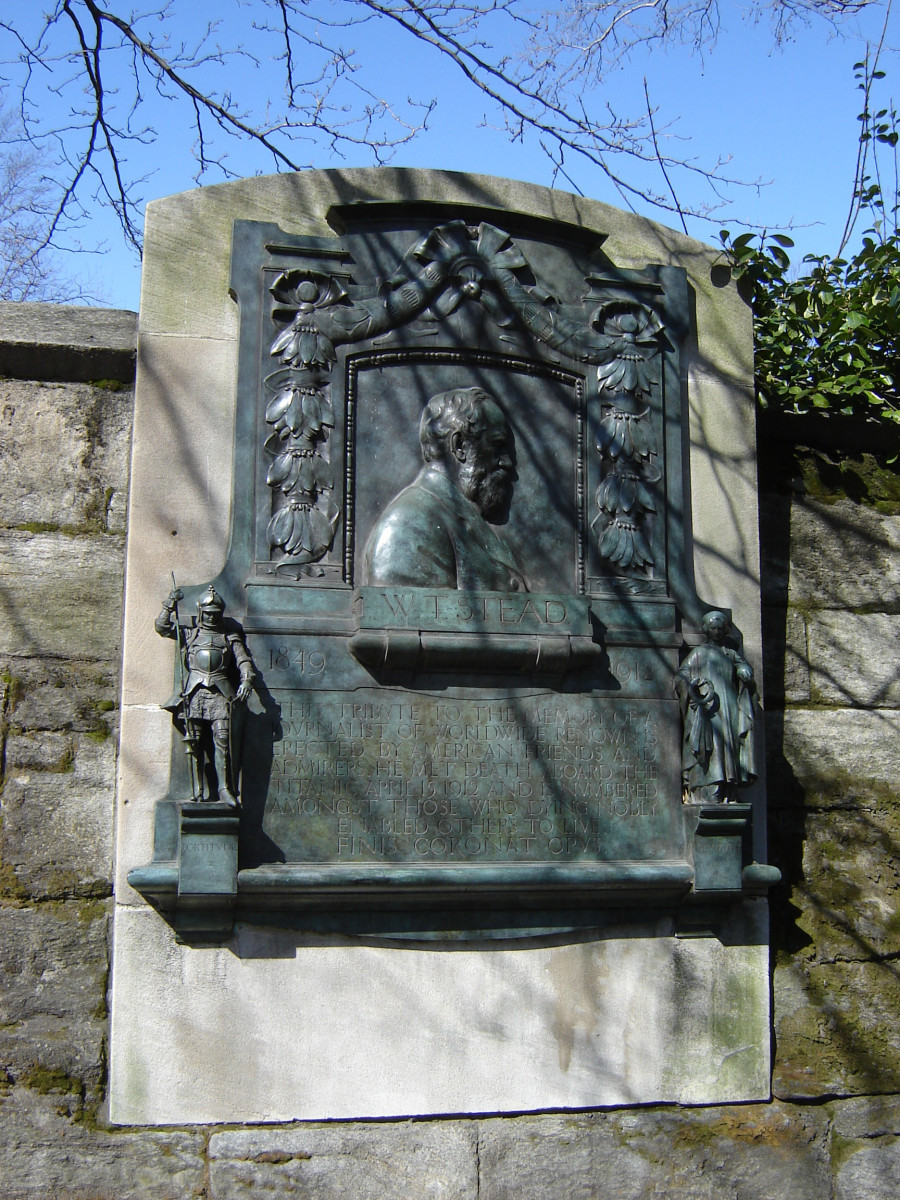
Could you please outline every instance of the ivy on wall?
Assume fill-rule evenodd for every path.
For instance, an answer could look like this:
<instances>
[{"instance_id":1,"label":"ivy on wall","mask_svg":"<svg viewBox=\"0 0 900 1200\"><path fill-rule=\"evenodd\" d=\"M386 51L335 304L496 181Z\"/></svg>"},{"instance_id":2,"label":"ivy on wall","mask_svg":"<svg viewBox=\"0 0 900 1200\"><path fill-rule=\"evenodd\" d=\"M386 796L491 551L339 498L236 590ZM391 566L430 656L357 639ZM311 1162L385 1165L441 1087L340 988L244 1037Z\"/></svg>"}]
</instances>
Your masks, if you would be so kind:
<instances>
[{"instance_id":1,"label":"ivy on wall","mask_svg":"<svg viewBox=\"0 0 900 1200\"><path fill-rule=\"evenodd\" d=\"M849 258L806 256L808 274L791 280L788 249L793 243L785 234L759 238L745 233L731 240L725 230L721 234L732 264L733 275L750 286L754 312L755 380L759 403L796 413L824 410L849 416L878 417L900 423L900 241L895 233L881 241L865 234L861 248Z\"/></svg>"},{"instance_id":2,"label":"ivy on wall","mask_svg":"<svg viewBox=\"0 0 900 1200\"><path fill-rule=\"evenodd\" d=\"M866 61L854 65L859 87L864 96L853 198L839 254L804 257L804 275L793 272L788 251L794 242L785 234L719 233L732 271L754 306L755 388L761 405L800 415L818 410L826 414L900 422L900 232L898 228L897 115L893 107L875 109L871 102L872 86L885 75ZM854 253L844 251L860 218L871 222Z\"/></svg>"}]
</instances>

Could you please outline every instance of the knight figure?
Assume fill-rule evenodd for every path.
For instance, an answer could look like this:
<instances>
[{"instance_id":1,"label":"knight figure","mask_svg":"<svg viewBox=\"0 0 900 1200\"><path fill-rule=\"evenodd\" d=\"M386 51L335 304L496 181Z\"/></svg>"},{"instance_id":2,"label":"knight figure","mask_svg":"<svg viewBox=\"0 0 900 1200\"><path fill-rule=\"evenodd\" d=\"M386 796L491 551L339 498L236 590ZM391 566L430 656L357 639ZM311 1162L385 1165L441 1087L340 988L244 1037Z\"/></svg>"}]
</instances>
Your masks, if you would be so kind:
<instances>
[{"instance_id":1,"label":"knight figure","mask_svg":"<svg viewBox=\"0 0 900 1200\"><path fill-rule=\"evenodd\" d=\"M250 696L255 676L252 659L244 641L243 631L236 622L224 618L225 602L210 585L197 602L198 615L185 624L178 617L178 602L184 597L180 588L173 588L154 624L159 636L176 640L178 645L180 688L163 707L172 713L174 723L184 741L190 764L192 800L198 802L217 800L235 808L238 804L237 776L239 769L238 745L245 703Z\"/></svg>"}]
</instances>

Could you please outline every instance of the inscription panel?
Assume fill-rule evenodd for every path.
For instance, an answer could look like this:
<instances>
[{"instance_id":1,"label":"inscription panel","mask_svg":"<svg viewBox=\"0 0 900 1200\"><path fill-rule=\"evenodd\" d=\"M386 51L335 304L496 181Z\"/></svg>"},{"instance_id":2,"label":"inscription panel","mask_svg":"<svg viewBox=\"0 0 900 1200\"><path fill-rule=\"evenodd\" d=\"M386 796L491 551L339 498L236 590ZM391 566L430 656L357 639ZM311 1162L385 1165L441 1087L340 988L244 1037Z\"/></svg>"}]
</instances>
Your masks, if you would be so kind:
<instances>
[{"instance_id":1,"label":"inscription panel","mask_svg":"<svg viewBox=\"0 0 900 1200\"><path fill-rule=\"evenodd\" d=\"M267 686L287 698L298 691L305 692L311 688L338 690L354 689L371 685L371 673L359 665L336 638L269 634L253 634L248 639L254 658L264 675ZM672 679L677 666L677 650L670 646L610 645L594 667L573 674L561 682L558 694L562 703L568 703L570 694L605 693L607 700L618 702L627 698L653 698L673 696ZM579 626L573 620L565 632L580 632ZM453 602L468 604L468 599Z\"/></svg>"},{"instance_id":2,"label":"inscription panel","mask_svg":"<svg viewBox=\"0 0 900 1200\"><path fill-rule=\"evenodd\" d=\"M275 744L263 821L264 832L290 861L443 863L476 862L560 862L664 859L682 842L680 791L677 768L678 714L675 702L546 695L474 699L389 689L362 688L352 692L274 693L281 707L281 738Z\"/></svg>"}]
</instances>

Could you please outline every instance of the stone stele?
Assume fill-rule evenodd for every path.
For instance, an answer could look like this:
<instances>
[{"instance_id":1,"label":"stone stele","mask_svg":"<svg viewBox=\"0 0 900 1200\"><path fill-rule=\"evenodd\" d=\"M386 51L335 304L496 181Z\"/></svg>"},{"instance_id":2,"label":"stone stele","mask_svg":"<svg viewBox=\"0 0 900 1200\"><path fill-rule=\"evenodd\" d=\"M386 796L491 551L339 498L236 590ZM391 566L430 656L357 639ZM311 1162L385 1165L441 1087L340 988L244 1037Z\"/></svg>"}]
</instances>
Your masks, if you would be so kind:
<instances>
[{"instance_id":1,"label":"stone stele","mask_svg":"<svg viewBox=\"0 0 900 1200\"><path fill-rule=\"evenodd\" d=\"M432 171L382 169L294 173L200 189L148 205L140 324L127 559L112 998L111 1120L144 1125L515 1112L661 1102L721 1104L769 1097L769 982L762 752L753 669L761 664L751 317L714 250L650 222L582 198L513 181ZM691 754L737 762L742 765L688 772ZM692 670L716 670L718 700Z\"/></svg>"}]
</instances>

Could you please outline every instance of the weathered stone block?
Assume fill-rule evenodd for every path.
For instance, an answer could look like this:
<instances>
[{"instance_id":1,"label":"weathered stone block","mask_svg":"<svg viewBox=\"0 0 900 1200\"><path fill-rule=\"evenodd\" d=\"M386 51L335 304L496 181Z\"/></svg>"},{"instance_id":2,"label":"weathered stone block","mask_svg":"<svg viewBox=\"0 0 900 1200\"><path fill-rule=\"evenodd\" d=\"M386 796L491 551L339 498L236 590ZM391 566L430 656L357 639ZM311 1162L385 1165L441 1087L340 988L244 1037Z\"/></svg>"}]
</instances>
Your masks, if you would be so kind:
<instances>
[{"instance_id":1,"label":"weathered stone block","mask_svg":"<svg viewBox=\"0 0 900 1200\"><path fill-rule=\"evenodd\" d=\"M77 657L87 659L115 659L119 651L121 632L123 548L121 538L111 536L75 537L58 532L37 534L11 530L0 536L0 653L9 655Z\"/></svg>"},{"instance_id":2,"label":"weathered stone block","mask_svg":"<svg viewBox=\"0 0 900 1200\"><path fill-rule=\"evenodd\" d=\"M835 1200L885 1200L900 1193L900 1140L891 1139L857 1149L840 1167L835 1180Z\"/></svg>"},{"instance_id":3,"label":"weathered stone block","mask_svg":"<svg viewBox=\"0 0 900 1200\"><path fill-rule=\"evenodd\" d=\"M790 598L794 604L832 609L870 607L875 610L898 611L900 602L900 516L883 514L847 499L833 504L823 504L808 500L795 502L792 512Z\"/></svg>"},{"instance_id":4,"label":"weathered stone block","mask_svg":"<svg viewBox=\"0 0 900 1200\"><path fill-rule=\"evenodd\" d=\"M600 1197L629 1200L765 1200L780 1194L796 1200L820 1200L831 1193L825 1146L827 1115L820 1111L797 1112L776 1104L688 1110L649 1109L588 1115L483 1121L479 1130L480 1200L545 1200L548 1195L573 1200L595 1200Z\"/></svg>"},{"instance_id":5,"label":"weathered stone block","mask_svg":"<svg viewBox=\"0 0 900 1200\"><path fill-rule=\"evenodd\" d=\"M70 769L74 756L74 745L72 739L61 733L41 731L8 735L6 746L6 770L19 769L45 770L61 772Z\"/></svg>"},{"instance_id":6,"label":"weathered stone block","mask_svg":"<svg viewBox=\"0 0 900 1200\"><path fill-rule=\"evenodd\" d=\"M900 708L900 661L894 651L900 637L900 615L884 613L859 614L829 610L814 613L809 620L808 634L811 698L814 703L873 708Z\"/></svg>"},{"instance_id":7,"label":"weathered stone block","mask_svg":"<svg viewBox=\"0 0 900 1200\"><path fill-rule=\"evenodd\" d=\"M900 1136L900 1096L883 1095L879 1096L863 1096L844 1101L835 1102L832 1107L834 1132L844 1139L874 1138L887 1135Z\"/></svg>"},{"instance_id":8,"label":"weathered stone block","mask_svg":"<svg viewBox=\"0 0 900 1200\"><path fill-rule=\"evenodd\" d=\"M6 677L9 694L6 714L11 728L25 731L62 730L93 733L99 738L115 731L117 714L117 663L101 664L53 659L10 658L0 664L0 678Z\"/></svg>"},{"instance_id":9,"label":"weathered stone block","mask_svg":"<svg viewBox=\"0 0 900 1200\"><path fill-rule=\"evenodd\" d=\"M133 391L113 391L84 384L47 384L0 379L0 451L5 465L0 486L0 525L16 528L35 524L125 533L122 519L127 488Z\"/></svg>"},{"instance_id":10,"label":"weathered stone block","mask_svg":"<svg viewBox=\"0 0 900 1200\"><path fill-rule=\"evenodd\" d=\"M810 698L810 677L808 640L806 622L803 616L795 610L789 609L786 615L785 629L784 690L784 698L787 703L807 703Z\"/></svg>"},{"instance_id":11,"label":"weathered stone block","mask_svg":"<svg viewBox=\"0 0 900 1200\"><path fill-rule=\"evenodd\" d=\"M6 869L6 885L35 898L60 898L68 896L96 896L109 894L112 868L115 768L115 743L111 737L99 742L88 735L55 735L72 749L71 758L62 758L51 771L13 762L5 780L2 801L3 822L0 831L0 856ZM33 746L38 739L27 735L10 739L15 754L20 754L23 745Z\"/></svg>"},{"instance_id":12,"label":"weathered stone block","mask_svg":"<svg viewBox=\"0 0 900 1200\"><path fill-rule=\"evenodd\" d=\"M764 653L763 658L765 697L767 709L787 703L808 703L810 698L810 683L806 625L803 615L793 609L763 608Z\"/></svg>"},{"instance_id":13,"label":"weathered stone block","mask_svg":"<svg viewBox=\"0 0 900 1200\"><path fill-rule=\"evenodd\" d=\"M833 1152L836 1167L835 1200L878 1200L896 1195L900 1189L900 1095L859 1097L832 1105L834 1135Z\"/></svg>"},{"instance_id":14,"label":"weathered stone block","mask_svg":"<svg viewBox=\"0 0 900 1200\"><path fill-rule=\"evenodd\" d=\"M783 606L787 603L788 587L790 571L789 540L790 515L792 496L771 490L761 490L759 496L761 576L760 581L762 601L764 605ZM764 451L769 451L769 446L763 440L760 444L760 473L764 468L765 462ZM786 481L780 475L777 482L782 484Z\"/></svg>"},{"instance_id":15,"label":"weathered stone block","mask_svg":"<svg viewBox=\"0 0 900 1200\"><path fill-rule=\"evenodd\" d=\"M34 908L0 906L0 1066L17 1081L30 1078L36 1087L68 1076L72 1086L96 1093L104 1078L105 998L108 961L108 917L102 905L72 903Z\"/></svg>"},{"instance_id":16,"label":"weathered stone block","mask_svg":"<svg viewBox=\"0 0 900 1200\"><path fill-rule=\"evenodd\" d=\"M781 1099L900 1091L900 991L896 962L837 962L826 964L807 964L796 959L776 969L774 982L776 1053L772 1090Z\"/></svg>"},{"instance_id":17,"label":"weathered stone block","mask_svg":"<svg viewBox=\"0 0 900 1200\"><path fill-rule=\"evenodd\" d=\"M175 1132L106 1132L72 1121L73 1098L57 1093L40 1094L21 1086L0 1094L0 1200L109 1200L187 1200L204 1195L205 1166L202 1134Z\"/></svg>"},{"instance_id":18,"label":"weathered stone block","mask_svg":"<svg viewBox=\"0 0 900 1200\"><path fill-rule=\"evenodd\" d=\"M127 381L133 378L138 314L125 310L90 308L42 303L0 302L0 374L34 380L46 379L87 380L113 379Z\"/></svg>"},{"instance_id":19,"label":"weathered stone block","mask_svg":"<svg viewBox=\"0 0 900 1200\"><path fill-rule=\"evenodd\" d=\"M212 1135L209 1148L211 1200L237 1200L271 1194L280 1198L301 1197L305 1200L379 1200L395 1196L410 1200L467 1200L478 1196L475 1122L410 1123L378 1124L346 1124L225 1132Z\"/></svg>"},{"instance_id":20,"label":"weathered stone block","mask_svg":"<svg viewBox=\"0 0 900 1200\"><path fill-rule=\"evenodd\" d=\"M900 840L900 802L861 810L833 809L808 816L803 847L802 880L794 890L793 899L803 912L797 923L814 941L807 954L819 962L837 958L868 960L900 952L900 868L895 851Z\"/></svg>"},{"instance_id":21,"label":"weathered stone block","mask_svg":"<svg viewBox=\"0 0 900 1200\"><path fill-rule=\"evenodd\" d=\"M900 713L887 710L874 712L853 709L819 710L796 709L784 713L782 749L784 757L809 806L819 807L885 803L894 803L897 780L900 776Z\"/></svg>"}]
</instances>

